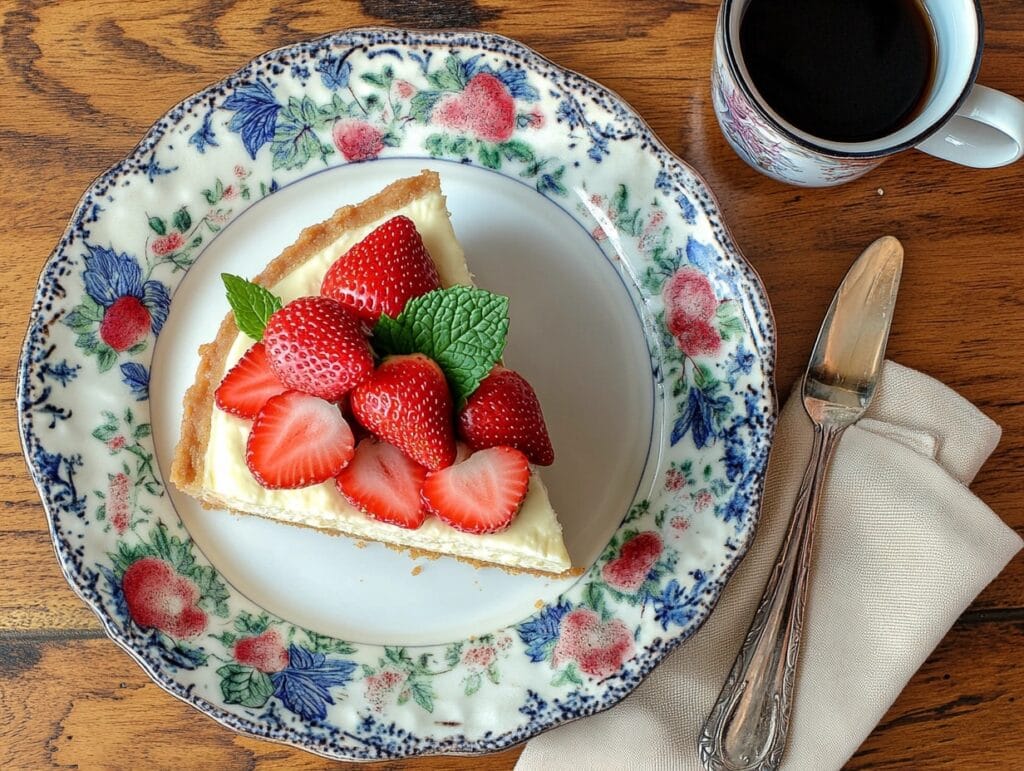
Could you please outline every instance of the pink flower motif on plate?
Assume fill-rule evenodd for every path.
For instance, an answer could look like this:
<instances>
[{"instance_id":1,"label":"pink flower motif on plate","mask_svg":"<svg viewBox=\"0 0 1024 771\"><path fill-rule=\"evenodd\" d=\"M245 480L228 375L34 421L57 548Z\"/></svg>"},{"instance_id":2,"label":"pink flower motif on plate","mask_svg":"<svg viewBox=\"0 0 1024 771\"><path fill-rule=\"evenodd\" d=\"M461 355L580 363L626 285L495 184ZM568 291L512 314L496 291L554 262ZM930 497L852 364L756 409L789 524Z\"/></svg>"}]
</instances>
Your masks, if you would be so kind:
<instances>
[{"instance_id":1,"label":"pink flower motif on plate","mask_svg":"<svg viewBox=\"0 0 1024 771\"><path fill-rule=\"evenodd\" d=\"M687 356L710 355L717 352L721 343L720 332L710 323L719 305L709 279L694 267L682 267L666 281L663 290L668 330L676 340L679 347Z\"/></svg>"},{"instance_id":2,"label":"pink flower motif on plate","mask_svg":"<svg viewBox=\"0 0 1024 771\"><path fill-rule=\"evenodd\" d=\"M406 674L394 669L385 669L375 674L367 676L364 680L365 695L372 708L377 712L382 712L391 695L406 681Z\"/></svg>"},{"instance_id":3,"label":"pink flower motif on plate","mask_svg":"<svg viewBox=\"0 0 1024 771\"><path fill-rule=\"evenodd\" d=\"M274 673L285 669L289 664L289 654L283 643L280 633L274 629L267 629L259 635L241 638L235 642L232 650L235 660L241 664L252 667L264 673Z\"/></svg>"},{"instance_id":4,"label":"pink flower motif on plate","mask_svg":"<svg viewBox=\"0 0 1024 771\"><path fill-rule=\"evenodd\" d=\"M200 597L200 591L194 582L178 574L168 562L154 557L145 557L134 562L127 568L122 579L122 588L131 618L141 627L158 629L175 638L195 637L205 630L208 616L196 605Z\"/></svg>"},{"instance_id":5,"label":"pink flower motif on plate","mask_svg":"<svg viewBox=\"0 0 1024 771\"><path fill-rule=\"evenodd\" d=\"M635 593L643 584L663 551L663 541L657 533L650 531L635 535L623 544L617 557L605 564L602 570L602 576L607 584L616 590L626 593Z\"/></svg>"},{"instance_id":6,"label":"pink flower motif on plate","mask_svg":"<svg viewBox=\"0 0 1024 771\"><path fill-rule=\"evenodd\" d=\"M334 144L347 161L362 161L376 158L385 146L383 133L376 127L365 121L353 120L338 122L334 127L332 133Z\"/></svg>"},{"instance_id":7,"label":"pink flower motif on plate","mask_svg":"<svg viewBox=\"0 0 1024 771\"><path fill-rule=\"evenodd\" d=\"M631 632L621 620L617 619L602 622L597 612L584 608L579 608L568 613L562 621L558 642L554 650L552 662L556 667L567 660L576 662L582 672L596 678L608 677L618 672L622 665L635 651Z\"/></svg>"},{"instance_id":8,"label":"pink flower motif on plate","mask_svg":"<svg viewBox=\"0 0 1024 771\"><path fill-rule=\"evenodd\" d=\"M129 479L122 471L112 476L109 482L107 494L107 516L112 526L118 534L122 534L128 528L131 518L131 513L129 499ZM124 447L124 437L114 437L121 440L120 446ZM115 443L112 439L110 444Z\"/></svg>"},{"instance_id":9,"label":"pink flower motif on plate","mask_svg":"<svg viewBox=\"0 0 1024 771\"><path fill-rule=\"evenodd\" d=\"M695 509L698 513L708 508L713 502L713 497L710 492L706 490L703 490L698 493L695 499Z\"/></svg>"},{"instance_id":10,"label":"pink flower motif on plate","mask_svg":"<svg viewBox=\"0 0 1024 771\"><path fill-rule=\"evenodd\" d=\"M153 253L159 256L165 255L177 250L184 245L184 237L180 232L174 231L164 236L158 238L154 240L151 246Z\"/></svg>"},{"instance_id":11,"label":"pink flower motif on plate","mask_svg":"<svg viewBox=\"0 0 1024 771\"><path fill-rule=\"evenodd\" d=\"M670 468L666 471L665 486L666 489L673 492L680 490L686 485L686 477L684 473L677 468Z\"/></svg>"},{"instance_id":12,"label":"pink flower motif on plate","mask_svg":"<svg viewBox=\"0 0 1024 771\"><path fill-rule=\"evenodd\" d=\"M452 129L469 132L478 138L490 142L504 142L511 137L515 127L515 106L513 98L501 80L489 73L477 73L468 83L462 93L446 95L435 107L433 115L437 123Z\"/></svg>"},{"instance_id":13,"label":"pink flower motif on plate","mask_svg":"<svg viewBox=\"0 0 1024 771\"><path fill-rule=\"evenodd\" d=\"M462 657L462 661L471 671L480 671L484 670L494 662L496 656L494 647L487 645L481 645L472 647L466 650Z\"/></svg>"}]
</instances>

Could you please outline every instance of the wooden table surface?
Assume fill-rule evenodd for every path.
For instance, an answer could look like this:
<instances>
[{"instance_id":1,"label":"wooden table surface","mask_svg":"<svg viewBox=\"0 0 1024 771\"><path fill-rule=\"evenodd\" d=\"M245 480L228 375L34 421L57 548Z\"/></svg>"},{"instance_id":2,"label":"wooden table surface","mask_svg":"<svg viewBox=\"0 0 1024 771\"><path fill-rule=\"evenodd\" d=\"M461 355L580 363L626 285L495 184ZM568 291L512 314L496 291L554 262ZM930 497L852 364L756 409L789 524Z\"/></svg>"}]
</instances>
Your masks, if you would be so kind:
<instances>
[{"instance_id":1,"label":"wooden table surface","mask_svg":"<svg viewBox=\"0 0 1024 771\"><path fill-rule=\"evenodd\" d=\"M353 25L386 24L414 27L479 27L517 38L560 64L591 76L622 95L646 118L668 146L698 169L715 190L738 243L763 277L778 324L778 386L785 395L800 372L829 299L851 260L880 233L895 233L906 245L907 261L888 355L950 384L1003 426L1003 440L973 485L975 492L1019 532L1024 532L1024 393L1020 363L1024 337L1024 163L999 170L966 170L911 151L844 188L808 191L785 187L751 171L728 149L715 124L709 97L711 42L718 1L522 0L518 2L422 0L303 3L291 0L169 0L5 0L0 31L0 271L5 299L0 338L2 384L0 461L0 768L321 768L329 762L292 749L235 735L161 690L104 635L93 613L70 591L58 569L37 495L25 468L15 426L15 372L37 276L85 188L95 176L126 155L151 124L175 103L271 48ZM849 764L851 768L1024 768L1024 560L1019 555L962 616ZM1024 98L1024 5L1017 0L982 0L988 26L980 82ZM394 768L512 768L518 749L483 758L438 758L389 765Z\"/></svg>"}]
</instances>

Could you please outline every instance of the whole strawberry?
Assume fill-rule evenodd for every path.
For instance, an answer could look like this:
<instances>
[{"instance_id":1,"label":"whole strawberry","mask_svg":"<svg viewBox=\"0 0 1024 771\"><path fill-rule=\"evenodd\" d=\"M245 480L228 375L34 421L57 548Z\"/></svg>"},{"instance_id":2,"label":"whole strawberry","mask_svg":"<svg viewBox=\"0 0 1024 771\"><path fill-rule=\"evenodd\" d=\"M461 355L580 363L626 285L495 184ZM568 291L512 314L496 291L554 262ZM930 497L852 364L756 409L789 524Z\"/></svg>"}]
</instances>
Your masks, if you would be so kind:
<instances>
[{"instance_id":1,"label":"whole strawberry","mask_svg":"<svg viewBox=\"0 0 1024 771\"><path fill-rule=\"evenodd\" d=\"M262 336L270 368L284 386L332 401L337 400L372 372L373 362L370 346L361 331L359 320L337 302L325 297L304 297L291 302L270 316Z\"/></svg>"},{"instance_id":2,"label":"whole strawberry","mask_svg":"<svg viewBox=\"0 0 1024 771\"><path fill-rule=\"evenodd\" d=\"M453 423L453 403L445 376L436 362L421 353L387 357L372 375L356 386L351 395L351 408L357 421L381 439L392 444L417 463L433 471L449 466L455 461L456 451Z\"/></svg>"},{"instance_id":3,"label":"whole strawberry","mask_svg":"<svg viewBox=\"0 0 1024 771\"><path fill-rule=\"evenodd\" d=\"M409 300L441 287L437 270L412 220L405 216L395 216L379 226L334 263L329 269L322 283L321 294L336 300L372 326L383 312L392 317L397 316Z\"/></svg>"},{"instance_id":4,"label":"whole strawberry","mask_svg":"<svg viewBox=\"0 0 1024 771\"><path fill-rule=\"evenodd\" d=\"M498 364L469 397L458 418L459 434L474 451L499 446L507 446L520 450L535 464L544 466L553 464L554 455L539 401L531 385L516 372Z\"/></svg>"}]
</instances>

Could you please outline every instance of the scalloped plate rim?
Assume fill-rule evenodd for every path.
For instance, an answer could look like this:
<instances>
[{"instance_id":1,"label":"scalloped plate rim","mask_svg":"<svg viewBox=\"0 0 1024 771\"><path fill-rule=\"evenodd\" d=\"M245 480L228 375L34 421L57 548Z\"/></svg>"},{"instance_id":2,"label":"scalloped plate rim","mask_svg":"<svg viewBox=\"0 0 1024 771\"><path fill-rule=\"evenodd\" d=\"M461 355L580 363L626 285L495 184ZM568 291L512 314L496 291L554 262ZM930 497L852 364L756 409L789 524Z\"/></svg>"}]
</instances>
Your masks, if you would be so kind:
<instances>
[{"instance_id":1,"label":"scalloped plate rim","mask_svg":"<svg viewBox=\"0 0 1024 771\"><path fill-rule=\"evenodd\" d=\"M620 104L647 134L653 145L694 177L714 209L721 232L718 246L735 258L739 267L746 272L773 333L765 360L765 396L772 410L766 419L765 440L769 448L773 445L779 410L776 380L777 356L777 330L774 312L759 272L740 249L723 215L718 197L702 174L667 145L634 106L617 92L581 72L561 65L531 46L500 33L458 27L429 29L367 25L339 29L262 51L224 77L210 82L183 98L158 117L142 137L126 154L90 181L75 206L55 247L49 252L39 272L20 355L15 395L18 412L19 440L33 483L39 492L55 557L68 586L98 618L106 636L131 657L154 683L168 693L224 727L241 735L296 748L327 759L367 763L418 757L470 757L501 752L521 746L542 733L610 709L636 690L670 653L699 632L717 606L725 586L745 558L758 530L768 463L767 457L753 488L750 505L752 521L730 564L722 572L721 587L690 629L661 644L656 660L643 670L622 697L576 716L555 721L524 737L492 749L442 750L393 755L379 758L339 756L293 739L270 736L241 724L248 721L184 690L180 683L162 676L117 630L101 606L88 598L72 575L58 548L54 517L49 501L43 496L37 468L30 458L26 394L31 365L28 355L42 314L37 305L41 297L42 281L53 260L65 250L95 188L119 172L136 156L144 154L168 131L164 124L176 113L198 103L209 91L241 77L251 66L290 50L352 33L408 34L432 37L478 36L503 41L556 69L580 79ZM441 39L430 45L442 45Z\"/></svg>"}]
</instances>

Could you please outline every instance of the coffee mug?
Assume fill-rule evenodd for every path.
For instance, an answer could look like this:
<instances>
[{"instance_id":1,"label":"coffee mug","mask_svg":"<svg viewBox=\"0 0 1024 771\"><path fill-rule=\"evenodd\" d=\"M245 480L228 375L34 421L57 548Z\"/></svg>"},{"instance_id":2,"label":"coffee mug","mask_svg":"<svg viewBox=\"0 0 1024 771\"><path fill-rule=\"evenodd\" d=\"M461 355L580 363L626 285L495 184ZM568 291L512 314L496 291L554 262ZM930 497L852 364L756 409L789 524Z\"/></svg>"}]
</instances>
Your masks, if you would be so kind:
<instances>
[{"instance_id":1,"label":"coffee mug","mask_svg":"<svg viewBox=\"0 0 1024 771\"><path fill-rule=\"evenodd\" d=\"M712 92L716 116L725 138L741 158L758 171L783 182L799 186L822 187L838 185L860 177L892 155L911 148L966 166L988 168L1011 164L1024 154L1024 102L1012 96L974 83L981 60L983 29L979 0L919 0L933 31L934 74L916 115L906 124L882 138L858 142L837 142L810 135L785 120L764 101L753 84L740 47L740 25L750 0L725 0L720 8L715 39Z\"/></svg>"}]
</instances>

